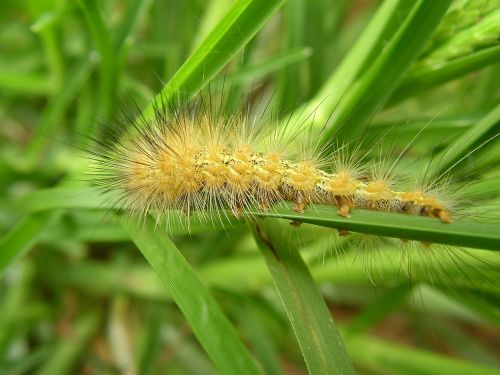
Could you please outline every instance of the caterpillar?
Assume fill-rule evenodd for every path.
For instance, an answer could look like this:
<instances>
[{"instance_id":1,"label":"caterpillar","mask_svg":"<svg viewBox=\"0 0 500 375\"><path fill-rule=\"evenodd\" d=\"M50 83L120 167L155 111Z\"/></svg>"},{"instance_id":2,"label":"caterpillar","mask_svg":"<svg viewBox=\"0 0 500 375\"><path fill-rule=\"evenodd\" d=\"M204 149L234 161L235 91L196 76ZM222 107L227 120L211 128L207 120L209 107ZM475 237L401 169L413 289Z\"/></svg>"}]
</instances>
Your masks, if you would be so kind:
<instances>
[{"instance_id":1,"label":"caterpillar","mask_svg":"<svg viewBox=\"0 0 500 375\"><path fill-rule=\"evenodd\" d=\"M268 124L259 117L240 112L229 116L202 97L184 102L163 100L155 106L153 118L127 116L121 127L108 132L109 141L99 141L100 147L93 152L94 165L93 178L103 190L118 193L117 204L126 210L144 216L154 212L159 219L170 210L181 210L188 216L194 211L209 214L222 207L229 208L236 217L243 216L250 207L257 207L261 210L271 210L274 203L293 202L295 211L302 212L311 204L336 206L338 215L348 217L352 208L356 208L432 217L446 223L452 222L452 208L436 189L398 190L393 187L394 183L388 173L371 173L352 157L346 157L344 147L337 147L330 159L324 157L324 150L314 144L306 151L313 138L309 132L297 133L289 132L272 119ZM122 134L128 123L132 130Z\"/></svg>"},{"instance_id":2,"label":"caterpillar","mask_svg":"<svg viewBox=\"0 0 500 375\"><path fill-rule=\"evenodd\" d=\"M377 286L388 263L395 264L410 283L430 282L453 293L468 294L463 288L457 288L459 278L464 286L480 289L479 282L495 288L498 283L496 253L488 257L483 253L422 238L412 239L403 231L386 234L361 232L340 225L335 229L305 224L288 216L289 225L279 220L260 221L259 217L271 216L283 207L291 213L315 210L321 205L333 206L330 214L343 216L347 222L352 209L367 210L426 217L437 226L443 226L468 214L470 205L458 200L467 196L441 172L439 178L404 176L398 163L407 159L401 157L411 146L412 140L398 154L380 148L380 155L373 157L385 136L374 142L355 146L331 143L323 146L318 141L321 131L306 123L314 114L294 124L285 116L269 114L269 103L255 104L254 108L233 112L224 107L227 103L209 90L190 100L180 96L171 100L163 98L153 107L152 116L139 115L139 105L132 114L129 106L122 108L122 118L109 124L90 151L92 167L89 178L105 194L109 194L109 202L132 220L144 221L148 217L153 217L159 230L169 235L182 233L192 235L192 229L210 231L212 225L227 232L236 221L231 218L247 218L252 228L267 228L275 241L312 250L310 262L324 262L326 258L336 261L359 258L370 283ZM464 269L474 275L463 280ZM479 207L479 201L475 199L475 208Z\"/></svg>"}]
</instances>

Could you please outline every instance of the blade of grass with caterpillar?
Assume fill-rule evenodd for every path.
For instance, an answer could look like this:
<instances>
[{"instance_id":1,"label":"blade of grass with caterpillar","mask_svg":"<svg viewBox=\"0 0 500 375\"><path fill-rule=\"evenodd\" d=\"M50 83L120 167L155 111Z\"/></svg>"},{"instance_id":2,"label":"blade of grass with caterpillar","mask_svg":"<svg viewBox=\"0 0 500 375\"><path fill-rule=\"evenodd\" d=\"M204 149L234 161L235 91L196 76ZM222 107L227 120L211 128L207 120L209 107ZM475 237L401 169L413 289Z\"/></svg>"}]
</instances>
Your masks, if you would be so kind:
<instances>
[{"instance_id":1,"label":"blade of grass with caterpillar","mask_svg":"<svg viewBox=\"0 0 500 375\"><path fill-rule=\"evenodd\" d=\"M352 210L351 217L347 218L339 216L335 207L325 206L312 206L303 213L293 212L292 205L285 205L266 212L252 210L251 215L284 218L290 220L350 231L411 240L460 246L500 251L500 233L496 230L498 225L461 221L447 224L443 224L429 218L361 210Z\"/></svg>"},{"instance_id":2,"label":"blade of grass with caterpillar","mask_svg":"<svg viewBox=\"0 0 500 375\"><path fill-rule=\"evenodd\" d=\"M500 233L495 230L496 226L491 224L463 221L447 224L439 223L436 219L430 218L363 210L353 210L350 218L338 216L337 207L312 205L303 213L293 212L293 204L274 206L270 211L263 211L256 209L246 211L249 215L282 218L311 224L363 233L428 242L432 242L460 246L496 250L500 250ZM113 209L113 201L99 194L98 190L94 188L54 188L36 191L20 199L18 203L19 207L29 212L34 212L60 208L103 209ZM193 213L188 226L175 226L170 229L177 233L188 233L187 227L192 229L199 227L211 228L205 224ZM221 223L215 219L212 224L214 229L228 227L237 224L238 220L233 217ZM226 212L213 213L223 218L228 217ZM172 215L182 217L182 213L173 211Z\"/></svg>"}]
</instances>

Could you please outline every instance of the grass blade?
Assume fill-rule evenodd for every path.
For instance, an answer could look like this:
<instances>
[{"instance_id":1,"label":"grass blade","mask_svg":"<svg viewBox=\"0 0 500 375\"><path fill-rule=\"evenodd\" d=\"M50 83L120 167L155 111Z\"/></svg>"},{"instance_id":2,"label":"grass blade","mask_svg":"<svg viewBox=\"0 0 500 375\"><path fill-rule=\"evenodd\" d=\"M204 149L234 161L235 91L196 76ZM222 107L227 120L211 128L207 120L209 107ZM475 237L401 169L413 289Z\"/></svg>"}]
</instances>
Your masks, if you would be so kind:
<instances>
[{"instance_id":1,"label":"grass blade","mask_svg":"<svg viewBox=\"0 0 500 375\"><path fill-rule=\"evenodd\" d=\"M38 74L26 73L23 74L15 73L0 72L0 86L5 92L10 91L34 95L43 95L50 91L51 87L49 82L47 76Z\"/></svg>"},{"instance_id":2,"label":"grass blade","mask_svg":"<svg viewBox=\"0 0 500 375\"><path fill-rule=\"evenodd\" d=\"M391 289L385 293L373 303L367 307L359 314L349 321L347 328L347 334L358 334L368 329L373 326L378 322L391 313L401 304L411 291L412 287L411 283L403 283Z\"/></svg>"},{"instance_id":3,"label":"grass blade","mask_svg":"<svg viewBox=\"0 0 500 375\"><path fill-rule=\"evenodd\" d=\"M438 162L433 169L436 176L447 173L462 161L463 158L468 156L469 153L474 152L476 147L481 147L481 143L491 140L491 137L495 137L498 136L500 129L500 104L496 104L498 105L477 124L471 128L454 142L449 145L437 158Z\"/></svg>"},{"instance_id":4,"label":"grass blade","mask_svg":"<svg viewBox=\"0 0 500 375\"><path fill-rule=\"evenodd\" d=\"M88 347L88 343L99 327L99 314L95 313L91 313L84 316L74 323L73 330L68 338L59 342L52 355L43 365L37 373L39 375L61 375L70 373L73 368L79 360L81 353L85 351Z\"/></svg>"},{"instance_id":5,"label":"grass blade","mask_svg":"<svg viewBox=\"0 0 500 375\"><path fill-rule=\"evenodd\" d=\"M218 369L223 374L259 374L260 372L252 358L238 336L234 328L230 323L213 297L172 241L166 236L160 234L152 220L148 218L143 227L129 220L122 219L121 223L129 233L132 239L168 290L186 318L191 328L201 344Z\"/></svg>"},{"instance_id":6,"label":"grass blade","mask_svg":"<svg viewBox=\"0 0 500 375\"><path fill-rule=\"evenodd\" d=\"M483 68L500 60L500 47L499 45L489 48L483 49L449 61L413 69L411 69L410 74L401 84L399 88L393 94L389 102L390 105L428 89L457 78L460 78L469 73Z\"/></svg>"},{"instance_id":7,"label":"grass blade","mask_svg":"<svg viewBox=\"0 0 500 375\"><path fill-rule=\"evenodd\" d=\"M449 358L434 354L426 351L406 348L400 345L390 344L383 341L370 338L366 336L356 336L348 339L348 345L354 361L375 370L375 373L394 374L422 374L437 375L446 374L467 375L471 374L480 375L490 375L497 374L498 370L493 368L474 364L469 362L459 360L455 358Z\"/></svg>"},{"instance_id":8,"label":"grass blade","mask_svg":"<svg viewBox=\"0 0 500 375\"><path fill-rule=\"evenodd\" d=\"M394 33L401 18L405 17L414 5L414 1L387 0L381 4L362 34L358 39L345 58L319 91L309 103L295 111L291 124L302 124L301 120L303 116L308 116L314 112L314 119L319 126L323 126L331 113L346 92L348 92L356 79L367 65L372 62L380 52L387 40Z\"/></svg>"},{"instance_id":9,"label":"grass blade","mask_svg":"<svg viewBox=\"0 0 500 375\"><path fill-rule=\"evenodd\" d=\"M293 50L260 63L250 65L231 73L215 82L222 83L231 87L233 85L255 81L260 78L283 68L302 61L310 57L312 53L311 49L306 47L295 50Z\"/></svg>"},{"instance_id":10,"label":"grass blade","mask_svg":"<svg viewBox=\"0 0 500 375\"><path fill-rule=\"evenodd\" d=\"M397 32L364 74L357 80L346 95L339 103L332 115L331 121L323 136L323 143L331 141L332 136L341 129L352 140L354 136L359 135L371 117L383 106L397 86L413 61L417 58L420 51L425 45L442 18L452 0L435 1L431 0L421 0L416 3L410 14Z\"/></svg>"},{"instance_id":11,"label":"grass blade","mask_svg":"<svg viewBox=\"0 0 500 375\"><path fill-rule=\"evenodd\" d=\"M35 242L38 236L46 227L51 220L53 215L53 211L47 211L45 212L31 214L25 217L0 240L0 276L4 272L7 267L17 258L21 257Z\"/></svg>"},{"instance_id":12,"label":"grass blade","mask_svg":"<svg viewBox=\"0 0 500 375\"><path fill-rule=\"evenodd\" d=\"M240 49L252 38L274 12L283 4L285 0L238 0L207 37L186 61L143 113L147 117L153 113L153 106L173 99L180 93L187 95L194 93L208 83L236 53Z\"/></svg>"},{"instance_id":13,"label":"grass blade","mask_svg":"<svg viewBox=\"0 0 500 375\"><path fill-rule=\"evenodd\" d=\"M50 102L47 106L39 122L38 128L31 141L28 154L29 156L25 162L29 165L25 168L31 169L35 167L42 157L49 144L55 136L55 133L59 126L61 126L60 122L76 94L77 91L82 87L92 71L93 65L90 60L82 60L68 75L68 80L59 93L52 97Z\"/></svg>"},{"instance_id":14,"label":"grass blade","mask_svg":"<svg viewBox=\"0 0 500 375\"><path fill-rule=\"evenodd\" d=\"M293 204L275 205L270 211L263 211L256 209L246 211L249 215L281 218L344 230L397 238L492 250L500 250L500 236L496 225L483 223L464 221L458 221L448 224L444 224L433 218L421 217L391 213L353 209L350 218L341 217L337 213L337 208L329 206L312 205L303 213L293 212ZM113 203L94 188L53 188L34 192L20 199L19 206L29 212L34 212L57 208L66 208L109 209L113 208ZM190 219L189 228L191 232L203 228L221 229L241 222L228 213L229 218L223 222L215 221L207 223L204 218L193 213ZM186 224L182 226L182 213L172 211L172 223L179 223L169 228L176 233L186 232ZM227 217L221 213L222 219Z\"/></svg>"},{"instance_id":15,"label":"grass blade","mask_svg":"<svg viewBox=\"0 0 500 375\"><path fill-rule=\"evenodd\" d=\"M351 217L347 218L339 216L335 207L314 205L308 208L305 213L298 213L294 212L291 205L284 205L267 212L255 210L249 213L253 215L282 218L321 226L362 233L434 243L438 243L475 248L500 251L500 235L497 225L473 222L459 221L448 224L444 224L433 218L422 217L362 210L352 210Z\"/></svg>"},{"instance_id":16,"label":"grass blade","mask_svg":"<svg viewBox=\"0 0 500 375\"><path fill-rule=\"evenodd\" d=\"M96 0L80 0L80 5L90 30L100 58L99 65L99 72L100 76L99 83L99 108L102 112L103 118L108 119L114 110L114 102L117 80L117 66L116 55L110 35L102 17Z\"/></svg>"},{"instance_id":17,"label":"grass blade","mask_svg":"<svg viewBox=\"0 0 500 375\"><path fill-rule=\"evenodd\" d=\"M104 194L98 189L89 187L70 188L66 187L57 187L55 188L41 189L30 193L22 197L17 203L17 207L22 210L31 213L57 209L76 209L120 211L115 197ZM203 212L194 212L187 218L184 212L173 210L161 217L163 223L168 223L169 234L192 234L200 231L204 232L220 230L238 225L244 225L244 223L232 215L221 212L221 217L214 216L211 221ZM98 234L96 225L92 230L92 234Z\"/></svg>"},{"instance_id":18,"label":"grass blade","mask_svg":"<svg viewBox=\"0 0 500 375\"><path fill-rule=\"evenodd\" d=\"M284 305L298 341L310 374L354 374L353 368L331 315L321 295L297 249L286 246L287 240L274 238L273 235L284 234L279 230L274 230L261 221L255 221L252 226L255 239L271 273L275 285Z\"/></svg>"}]
</instances>

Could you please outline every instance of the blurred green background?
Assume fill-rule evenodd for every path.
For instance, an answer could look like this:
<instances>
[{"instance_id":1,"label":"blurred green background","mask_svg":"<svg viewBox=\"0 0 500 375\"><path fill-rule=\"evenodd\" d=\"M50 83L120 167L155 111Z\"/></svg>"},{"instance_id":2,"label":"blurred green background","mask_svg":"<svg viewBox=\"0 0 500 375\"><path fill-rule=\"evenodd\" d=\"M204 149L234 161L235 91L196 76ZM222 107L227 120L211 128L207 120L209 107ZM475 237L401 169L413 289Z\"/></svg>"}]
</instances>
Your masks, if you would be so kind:
<instances>
[{"instance_id":1,"label":"blurred green background","mask_svg":"<svg viewBox=\"0 0 500 375\"><path fill-rule=\"evenodd\" d=\"M218 373L174 302L124 230L98 198L88 192L85 152L102 125L114 120L129 97L144 109L188 58L223 17L234 1L40 0L2 0L0 15L0 374L209 374ZM478 143L498 132L500 14L497 1L455 0L434 31L428 24L429 34L415 49L403 43L377 72L376 65L391 36L401 27L415 2L400 1L390 19L379 25L383 31L370 55L363 56L363 45L374 35L377 24L368 24L382 7L382 1L293 1L262 16L252 32L231 35L235 55L218 51L217 62L204 58L216 67L203 81L196 75L181 88L194 92L210 79L211 90L231 89L227 106L235 111L245 106L257 107L269 102L284 115L309 111L324 99L327 108L317 118L322 127L331 111L345 98L351 109L341 106L333 117L334 124L353 123L368 126L367 137L387 137L386 143L400 151L427 123L431 123L407 157L408 165L446 148L490 114ZM435 280L430 272L417 270L411 286L400 261L349 252L336 260L335 243L311 241L321 230L304 226L299 248L343 334L346 347L357 371L362 374L495 373L500 365L500 292L490 276L498 277L498 254L479 250L472 266L444 258L455 293ZM301 352L268 270L244 221L229 229L196 227L174 233L174 242L209 288L265 374L307 374ZM498 142L486 145L480 158L464 162L459 172L461 180L481 180L472 191L487 198L484 210L498 210L500 180Z\"/></svg>"}]
</instances>

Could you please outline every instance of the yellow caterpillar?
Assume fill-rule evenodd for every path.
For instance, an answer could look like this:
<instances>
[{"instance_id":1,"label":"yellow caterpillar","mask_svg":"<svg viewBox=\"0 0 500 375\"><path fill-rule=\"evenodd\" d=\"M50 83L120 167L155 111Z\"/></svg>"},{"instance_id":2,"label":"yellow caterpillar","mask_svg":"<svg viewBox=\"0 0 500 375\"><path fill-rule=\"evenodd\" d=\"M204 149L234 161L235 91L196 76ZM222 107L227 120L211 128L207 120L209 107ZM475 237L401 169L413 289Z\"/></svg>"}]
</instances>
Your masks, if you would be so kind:
<instances>
[{"instance_id":1,"label":"yellow caterpillar","mask_svg":"<svg viewBox=\"0 0 500 375\"><path fill-rule=\"evenodd\" d=\"M268 210L275 202L286 201L294 202L294 210L302 213L308 204L315 203L337 206L339 215L348 217L351 208L357 208L433 217L440 219L444 223L451 222L450 208L432 192L420 191L398 191L393 189L389 178L374 178L355 167L355 163L335 163L330 167L326 167L319 154L307 157L285 151L290 142L289 137L280 136L279 130L266 129L260 132L256 120L240 114L228 117L188 105L174 106L165 104L156 109L156 117L148 121L143 118L133 123L135 130L124 135L115 143L97 152L96 174L98 183L106 190L115 190L120 192L121 205L131 211L146 215L153 210L160 215L172 209L183 210L187 215L193 210L208 212L221 207L229 207L236 216L244 215L246 208L258 206L261 210ZM297 144L301 142L300 136L294 139Z\"/></svg>"}]
</instances>

